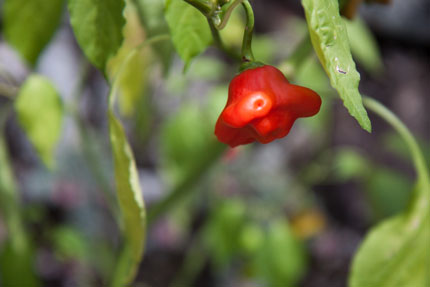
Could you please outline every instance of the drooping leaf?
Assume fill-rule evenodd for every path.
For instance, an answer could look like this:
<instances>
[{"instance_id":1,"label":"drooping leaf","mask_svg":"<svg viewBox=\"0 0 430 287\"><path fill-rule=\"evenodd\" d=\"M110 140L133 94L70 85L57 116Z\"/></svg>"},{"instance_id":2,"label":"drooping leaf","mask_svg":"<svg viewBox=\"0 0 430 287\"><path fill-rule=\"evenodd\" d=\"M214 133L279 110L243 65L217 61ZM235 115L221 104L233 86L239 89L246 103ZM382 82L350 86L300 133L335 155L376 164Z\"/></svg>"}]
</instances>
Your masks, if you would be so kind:
<instances>
[{"instance_id":1,"label":"drooping leaf","mask_svg":"<svg viewBox=\"0 0 430 287\"><path fill-rule=\"evenodd\" d=\"M339 14L338 0L302 0L302 4L304 8L312 43L320 61L330 79L331 85L336 89L349 113L358 121L362 128L370 132L371 130L371 124L366 111L363 105L361 96L358 90L360 76L356 69L355 64L352 58L345 25Z\"/></svg>"},{"instance_id":2,"label":"drooping leaf","mask_svg":"<svg viewBox=\"0 0 430 287\"><path fill-rule=\"evenodd\" d=\"M57 91L49 79L39 75L31 75L25 82L21 88L15 103L15 107L18 117L19 122L21 126L43 161L48 167L52 167L53 163L53 152L61 134L63 113L63 106L61 100Z\"/></svg>"},{"instance_id":3,"label":"drooping leaf","mask_svg":"<svg viewBox=\"0 0 430 287\"><path fill-rule=\"evenodd\" d=\"M211 41L211 34L207 20L197 9L181 0L168 0L166 3L166 10L165 15L171 34L173 43L177 52L185 63L185 68L189 65L191 60L205 50Z\"/></svg>"},{"instance_id":4,"label":"drooping leaf","mask_svg":"<svg viewBox=\"0 0 430 287\"><path fill-rule=\"evenodd\" d=\"M136 274L138 267L143 255L146 232L146 214L137 168L132 150L128 142L123 128L121 123L117 118L114 112L115 99L119 88L119 77L128 63L127 62L132 60L134 55L139 52L138 49L134 49L128 54L114 78L109 97L109 104L108 113L110 138L113 157L116 188L117 197L122 214L123 230L125 237L124 247L115 272L113 280L113 286L123 286L132 282Z\"/></svg>"},{"instance_id":5,"label":"drooping leaf","mask_svg":"<svg viewBox=\"0 0 430 287\"><path fill-rule=\"evenodd\" d=\"M96 0L69 0L68 8L70 15L70 21L77 40L84 53L91 63L104 72L108 59L115 55L117 51L120 47L123 39L122 33L122 29L125 23L123 16L123 11L125 4L123 0L106 0L102 1Z\"/></svg>"},{"instance_id":6,"label":"drooping leaf","mask_svg":"<svg viewBox=\"0 0 430 287\"><path fill-rule=\"evenodd\" d=\"M51 39L59 24L62 16L64 0L5 0L3 7L3 32L6 40L20 53L22 57L32 65L36 63L38 56Z\"/></svg>"},{"instance_id":7,"label":"drooping leaf","mask_svg":"<svg viewBox=\"0 0 430 287\"><path fill-rule=\"evenodd\" d=\"M384 221L371 230L360 247L353 261L349 282L350 287L375 286L427 286L430 279L430 244L430 210L429 206L430 190L430 175L421 151L415 139L403 123L385 107L371 99L366 99L367 107L382 116L396 129L408 145L415 165L417 176L417 183L413 192L412 199L408 208L404 213Z\"/></svg>"},{"instance_id":8,"label":"drooping leaf","mask_svg":"<svg viewBox=\"0 0 430 287\"><path fill-rule=\"evenodd\" d=\"M354 20L350 20L344 19L347 29L348 33L348 37L350 44L352 53L357 62L363 66L368 72L376 74L383 69L383 65L381 55L378 46L374 37L369 29L364 22L360 18L356 17Z\"/></svg>"},{"instance_id":9,"label":"drooping leaf","mask_svg":"<svg viewBox=\"0 0 430 287\"><path fill-rule=\"evenodd\" d=\"M143 255L145 236L145 209L136 166L131 148L128 143L122 126L111 109L108 114L109 118L110 134L114 163L115 178L117 195L122 213L124 226L125 242L124 252L121 261L120 268L122 269L118 274L116 280L121 284L125 284L130 283L133 279Z\"/></svg>"}]
</instances>

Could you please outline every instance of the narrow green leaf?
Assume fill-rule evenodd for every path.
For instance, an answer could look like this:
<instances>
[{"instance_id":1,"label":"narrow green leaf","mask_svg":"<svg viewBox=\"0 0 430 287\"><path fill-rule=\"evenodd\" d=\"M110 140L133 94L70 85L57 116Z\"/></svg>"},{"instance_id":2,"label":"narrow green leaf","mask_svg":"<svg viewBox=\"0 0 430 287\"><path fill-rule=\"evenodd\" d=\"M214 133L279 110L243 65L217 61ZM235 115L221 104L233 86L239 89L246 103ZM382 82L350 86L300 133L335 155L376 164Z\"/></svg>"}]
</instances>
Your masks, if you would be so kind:
<instances>
[{"instance_id":1,"label":"narrow green leaf","mask_svg":"<svg viewBox=\"0 0 430 287\"><path fill-rule=\"evenodd\" d=\"M349 113L358 121L362 128L370 132L371 130L371 124L366 111L362 103L362 99L358 89L360 76L356 69L355 64L352 58L345 26L339 14L338 0L302 0L302 4L304 8L312 43L320 61L330 79L331 85L336 89Z\"/></svg>"},{"instance_id":2,"label":"narrow green leaf","mask_svg":"<svg viewBox=\"0 0 430 287\"><path fill-rule=\"evenodd\" d=\"M409 208L402 214L387 220L372 229L365 239L354 258L348 284L352 287L407 286L426 286L430 281L430 208L429 204L430 192L430 175L423 156L415 139L403 123L389 110L374 100L366 98L365 102L367 107L378 114L390 123L399 133L408 145L415 165L418 177Z\"/></svg>"},{"instance_id":3,"label":"narrow green leaf","mask_svg":"<svg viewBox=\"0 0 430 287\"><path fill-rule=\"evenodd\" d=\"M185 63L185 68L189 65L191 60L205 50L212 40L210 29L206 18L194 7L181 0L168 0L166 4L166 9L165 16L170 29L174 46L176 50Z\"/></svg>"},{"instance_id":4,"label":"narrow green leaf","mask_svg":"<svg viewBox=\"0 0 430 287\"><path fill-rule=\"evenodd\" d=\"M3 30L5 38L12 46L18 50L22 57L32 65L34 65L40 53L50 40L57 28L60 22L62 14L64 0L5 0L3 8Z\"/></svg>"},{"instance_id":5,"label":"narrow green leaf","mask_svg":"<svg viewBox=\"0 0 430 287\"><path fill-rule=\"evenodd\" d=\"M123 11L125 4L123 0L106 0L102 1L96 0L69 0L68 8L70 15L70 21L77 40L84 53L91 63L104 72L108 59L115 55L123 40L122 29L125 23L123 16Z\"/></svg>"},{"instance_id":6,"label":"narrow green leaf","mask_svg":"<svg viewBox=\"0 0 430 287\"><path fill-rule=\"evenodd\" d=\"M124 250L125 258L122 258L125 262L126 267L120 267L125 269L125 273L121 283L126 284L133 280L140 262L143 255L145 236L145 212L143 199L139 181L138 174L132 151L128 143L122 126L111 109L108 114L109 118L110 134L114 163L115 176L117 195L123 216L124 229L126 240L126 245Z\"/></svg>"},{"instance_id":7,"label":"narrow green leaf","mask_svg":"<svg viewBox=\"0 0 430 287\"><path fill-rule=\"evenodd\" d=\"M110 137L114 164L114 168L117 196L123 217L123 228L125 236L125 241L123 251L117 263L116 271L114 275L112 286L123 286L132 282L137 272L139 264L143 256L146 230L146 215L142 192L140 187L138 173L132 150L128 142L123 128L120 122L115 115L114 108L116 96L120 87L120 76L125 70L128 64L140 50L135 48L125 57L114 78L109 97L109 107L108 112Z\"/></svg>"},{"instance_id":8,"label":"narrow green leaf","mask_svg":"<svg viewBox=\"0 0 430 287\"><path fill-rule=\"evenodd\" d=\"M20 125L24 130L30 141L34 146L40 157L48 167L52 167L54 162L53 157L53 152L61 134L63 113L63 106L58 93L48 78L38 75L31 75L25 82L21 88L15 103L15 107Z\"/></svg>"},{"instance_id":9,"label":"narrow green leaf","mask_svg":"<svg viewBox=\"0 0 430 287\"><path fill-rule=\"evenodd\" d=\"M348 33L348 37L350 44L352 53L357 62L363 66L368 72L375 74L379 73L383 69L383 65L381 55L375 38L372 33L366 25L364 21L357 17L353 20L344 19L347 29Z\"/></svg>"}]
</instances>

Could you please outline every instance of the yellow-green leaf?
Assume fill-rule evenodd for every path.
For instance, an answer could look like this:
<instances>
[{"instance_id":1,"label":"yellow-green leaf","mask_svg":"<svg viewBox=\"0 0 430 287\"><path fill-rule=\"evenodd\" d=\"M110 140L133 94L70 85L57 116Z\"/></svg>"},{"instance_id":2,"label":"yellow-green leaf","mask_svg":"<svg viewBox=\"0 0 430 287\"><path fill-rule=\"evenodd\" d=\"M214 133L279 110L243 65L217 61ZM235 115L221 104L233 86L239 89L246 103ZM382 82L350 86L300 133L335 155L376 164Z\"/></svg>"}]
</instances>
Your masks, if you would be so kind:
<instances>
[{"instance_id":1,"label":"yellow-green leaf","mask_svg":"<svg viewBox=\"0 0 430 287\"><path fill-rule=\"evenodd\" d=\"M38 75L31 75L25 82L21 88L15 103L15 107L18 117L19 122L21 126L43 161L48 167L52 167L53 163L53 152L61 134L63 113L63 106L61 100L57 91L48 78Z\"/></svg>"}]
</instances>

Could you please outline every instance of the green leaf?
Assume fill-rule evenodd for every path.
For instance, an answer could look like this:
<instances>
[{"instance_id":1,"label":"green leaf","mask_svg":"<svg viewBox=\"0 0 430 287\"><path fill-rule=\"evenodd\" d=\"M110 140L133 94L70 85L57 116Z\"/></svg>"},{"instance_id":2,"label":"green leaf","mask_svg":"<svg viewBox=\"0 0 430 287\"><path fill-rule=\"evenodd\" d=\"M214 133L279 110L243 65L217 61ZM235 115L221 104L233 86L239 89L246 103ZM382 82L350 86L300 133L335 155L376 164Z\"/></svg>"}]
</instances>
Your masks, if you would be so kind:
<instances>
[{"instance_id":1,"label":"green leaf","mask_svg":"<svg viewBox=\"0 0 430 287\"><path fill-rule=\"evenodd\" d=\"M366 97L365 102L368 108L379 114L395 128L407 143L413 158L418 177L417 182L409 208L402 214L387 220L383 222L371 230L360 247L353 261L352 268L349 279L350 287L409 286L425 286L430 280L430 244L430 230L429 226L430 216L429 200L430 196L430 179L429 172L422 154L416 141L403 123L392 113L386 108L374 100Z\"/></svg>"},{"instance_id":2,"label":"green leaf","mask_svg":"<svg viewBox=\"0 0 430 287\"><path fill-rule=\"evenodd\" d=\"M33 65L36 63L38 56L51 39L59 24L61 19L64 0L5 0L3 8L3 31L6 41L16 48L23 58Z\"/></svg>"},{"instance_id":3,"label":"green leaf","mask_svg":"<svg viewBox=\"0 0 430 287\"><path fill-rule=\"evenodd\" d=\"M146 231L146 225L145 223L146 215L142 192L140 187L138 173L132 150L128 142L123 128L120 122L115 115L114 108L115 98L119 88L118 76L124 71L128 61L132 60L138 50L134 49L127 56L118 72L111 89L109 97L109 108L108 112L110 137L112 149L117 196L119 201L119 205L123 216L123 228L125 236L125 245L121 257L118 262L116 272L113 279L113 286L123 286L132 282L134 278L143 255Z\"/></svg>"},{"instance_id":4,"label":"green leaf","mask_svg":"<svg viewBox=\"0 0 430 287\"><path fill-rule=\"evenodd\" d=\"M31 75L25 82L21 88L15 103L15 107L18 117L19 122L31 142L34 146L40 157L48 167L52 167L54 162L53 157L53 152L61 134L63 113L63 106L58 93L48 78L38 75Z\"/></svg>"},{"instance_id":5,"label":"green leaf","mask_svg":"<svg viewBox=\"0 0 430 287\"><path fill-rule=\"evenodd\" d=\"M189 65L191 60L205 50L212 40L210 29L206 18L194 7L181 0L168 0L166 4L166 9L165 16L170 29L170 32L172 36L172 40L176 50L185 63L185 68Z\"/></svg>"},{"instance_id":6,"label":"green leaf","mask_svg":"<svg viewBox=\"0 0 430 287\"><path fill-rule=\"evenodd\" d=\"M430 232L429 227L430 217L428 208L421 213L410 214L406 213L385 221L374 229L367 235L365 240L354 259L349 281L351 287L407 286L425 286L429 281L429 276ZM424 188L424 186L420 186L416 188Z\"/></svg>"},{"instance_id":7,"label":"green leaf","mask_svg":"<svg viewBox=\"0 0 430 287\"><path fill-rule=\"evenodd\" d=\"M306 270L307 261L302 244L294 237L287 221L280 219L271 222L270 224L263 244L257 255L255 265L257 275L267 281L267 286L295 286L304 274Z\"/></svg>"},{"instance_id":8,"label":"green leaf","mask_svg":"<svg viewBox=\"0 0 430 287\"><path fill-rule=\"evenodd\" d=\"M221 268L226 266L231 260L240 251L241 241L240 235L246 219L246 205L239 199L230 198L228 201L220 202L217 207L212 213L208 224L205 231L205 240L212 254L216 265Z\"/></svg>"},{"instance_id":9,"label":"green leaf","mask_svg":"<svg viewBox=\"0 0 430 287\"><path fill-rule=\"evenodd\" d=\"M345 26L339 13L338 1L332 0L302 0L302 4L304 8L312 43L320 61L330 79L331 85L336 89L349 113L358 121L362 128L370 132L371 130L371 124L366 111L362 103L362 99L358 89L360 76L356 69L355 64L352 58Z\"/></svg>"},{"instance_id":10,"label":"green leaf","mask_svg":"<svg viewBox=\"0 0 430 287\"><path fill-rule=\"evenodd\" d=\"M117 51L120 47L123 39L122 30L125 23L123 16L123 11L125 4L123 0L106 0L102 1L96 0L69 0L68 8L70 15L70 21L77 40L84 53L91 63L104 72L106 63L111 57L115 55Z\"/></svg>"},{"instance_id":11,"label":"green leaf","mask_svg":"<svg viewBox=\"0 0 430 287\"><path fill-rule=\"evenodd\" d=\"M202 163L208 161L215 161L219 154L223 149L223 145L215 139L213 131L215 122L225 103L223 98L228 92L226 86L214 91L208 95L209 101L208 105L202 105L194 101L183 103L181 107L162 127L161 140L162 138L161 148L164 168L171 182L175 184L191 176L198 171ZM190 69L191 75L194 68L194 62Z\"/></svg>"},{"instance_id":12,"label":"green leaf","mask_svg":"<svg viewBox=\"0 0 430 287\"><path fill-rule=\"evenodd\" d=\"M382 71L383 65L381 55L375 38L372 33L366 25L364 21L357 17L353 21L344 19L347 29L348 33L348 37L350 44L352 53L357 62L361 64L367 71L371 73L376 74Z\"/></svg>"}]
</instances>

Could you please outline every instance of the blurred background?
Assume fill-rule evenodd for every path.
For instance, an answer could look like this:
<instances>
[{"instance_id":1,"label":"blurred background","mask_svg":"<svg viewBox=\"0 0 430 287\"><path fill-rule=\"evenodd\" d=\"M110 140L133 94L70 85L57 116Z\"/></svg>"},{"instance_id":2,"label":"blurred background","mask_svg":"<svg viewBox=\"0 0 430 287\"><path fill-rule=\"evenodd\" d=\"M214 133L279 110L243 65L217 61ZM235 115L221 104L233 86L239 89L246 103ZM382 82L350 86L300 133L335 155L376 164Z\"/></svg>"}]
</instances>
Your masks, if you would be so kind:
<instances>
[{"instance_id":1,"label":"blurred background","mask_svg":"<svg viewBox=\"0 0 430 287\"><path fill-rule=\"evenodd\" d=\"M298 120L287 137L266 145L256 144L230 149L216 143L213 133L215 122L226 101L229 80L236 74L238 65L217 49L212 47L194 60L185 73L183 63L168 45L160 49L143 49L130 74L124 77L118 108L137 161L142 190L149 216L146 251L134 286L166 287L267 286L339 287L346 286L351 259L367 230L383 219L400 212L406 207L415 176L407 148L397 134L381 119L370 113L373 129L371 134L363 131L342 105L313 52L294 67L288 59L308 33L300 1L254 0L252 4L256 18L256 32L253 46L256 59L283 69L293 83L310 87L319 93L324 101L320 112L316 117ZM7 118L5 132L6 145L13 170L19 202L13 209L14 219L29 243L28 257L17 264L8 247L9 232L5 229L7 218L0 213L0 286L107 286L122 246L106 115L108 87L102 75L85 60L77 44L65 12L61 26L37 63L36 71L52 80L61 95L66 111L61 139L56 152L54 169L46 169L11 113ZM347 24L353 54L361 75L360 92L384 103L400 117L417 137L430 163L430 97L430 2L425 0L394 1L389 5L362 5L356 18ZM3 40L0 44L0 82L12 81L18 87L32 71ZM221 36L233 49L240 49L244 23L244 16L238 8ZM127 7L126 46L141 42L149 34L141 28L135 9ZM122 56L117 56L108 68L114 72ZM33 274L17 285L17 274ZM0 109L7 105L7 99L0 97ZM172 193L181 195L165 203ZM2 210L7 202L3 195Z\"/></svg>"}]
</instances>

